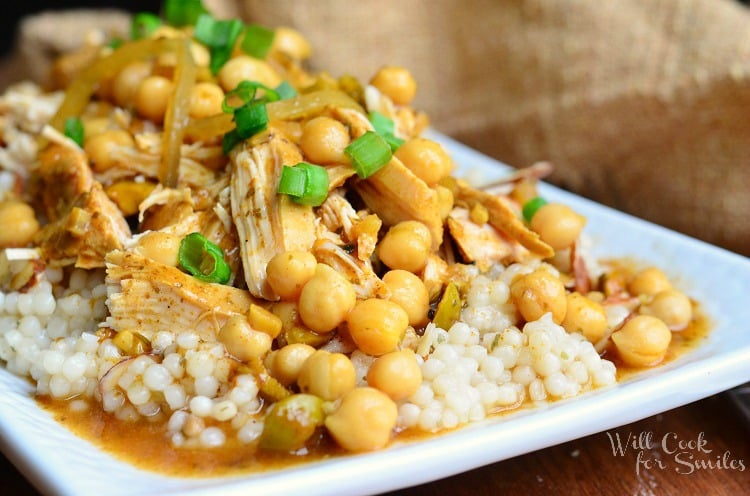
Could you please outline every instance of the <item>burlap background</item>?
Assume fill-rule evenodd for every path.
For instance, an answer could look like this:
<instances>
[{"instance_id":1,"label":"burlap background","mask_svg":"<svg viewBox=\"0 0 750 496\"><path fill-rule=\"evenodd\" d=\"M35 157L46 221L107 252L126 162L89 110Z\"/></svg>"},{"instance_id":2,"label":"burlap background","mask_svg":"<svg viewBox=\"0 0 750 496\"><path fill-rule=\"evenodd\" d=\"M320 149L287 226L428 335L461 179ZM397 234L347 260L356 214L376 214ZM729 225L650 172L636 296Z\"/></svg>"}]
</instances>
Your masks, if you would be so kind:
<instances>
[{"instance_id":1,"label":"burlap background","mask_svg":"<svg viewBox=\"0 0 750 496\"><path fill-rule=\"evenodd\" d=\"M588 0L321 0L207 0L214 10L225 15L238 14L266 25L291 25L304 33L316 48L310 66L340 75L348 72L366 80L383 64L398 64L410 68L420 84L416 105L429 113L436 128L512 165L525 166L542 159L551 161L558 167L552 181L598 201L750 256L750 11L733 0L628 0L599 2Z\"/></svg>"}]
</instances>

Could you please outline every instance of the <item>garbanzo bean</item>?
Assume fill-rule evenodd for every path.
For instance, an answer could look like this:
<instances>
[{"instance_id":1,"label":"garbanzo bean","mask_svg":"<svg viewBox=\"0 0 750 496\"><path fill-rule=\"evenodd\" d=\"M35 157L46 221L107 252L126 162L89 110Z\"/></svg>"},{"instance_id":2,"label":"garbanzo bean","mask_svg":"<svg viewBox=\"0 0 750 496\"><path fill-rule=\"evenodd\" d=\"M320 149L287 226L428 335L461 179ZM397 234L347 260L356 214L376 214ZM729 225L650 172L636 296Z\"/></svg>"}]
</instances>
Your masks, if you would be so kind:
<instances>
[{"instance_id":1,"label":"garbanzo bean","mask_svg":"<svg viewBox=\"0 0 750 496\"><path fill-rule=\"evenodd\" d=\"M274 356L269 367L272 375L281 383L286 386L293 384L297 381L304 362L316 351L312 346L301 343L295 343L286 345L277 351L273 352Z\"/></svg>"},{"instance_id":2,"label":"garbanzo bean","mask_svg":"<svg viewBox=\"0 0 750 496\"><path fill-rule=\"evenodd\" d=\"M450 157L443 147L438 142L424 138L418 137L407 141L397 149L394 155L408 168L417 176L431 186L435 185L442 179L450 174L453 168L453 163Z\"/></svg>"},{"instance_id":3,"label":"garbanzo bean","mask_svg":"<svg viewBox=\"0 0 750 496\"><path fill-rule=\"evenodd\" d=\"M588 341L595 343L603 337L607 329L607 316L603 307L598 303L579 293L575 292L567 295L567 308L565 317L561 325L569 332L579 332L584 335Z\"/></svg>"},{"instance_id":4,"label":"garbanzo bean","mask_svg":"<svg viewBox=\"0 0 750 496\"><path fill-rule=\"evenodd\" d=\"M272 338L267 334L253 329L250 325L245 317L240 315L232 315L221 328L217 336L218 341L223 343L228 353L242 361L247 361L253 358L260 358L271 350L272 342Z\"/></svg>"},{"instance_id":5,"label":"garbanzo bean","mask_svg":"<svg viewBox=\"0 0 750 496\"><path fill-rule=\"evenodd\" d=\"M224 99L224 91L217 84L210 82L199 82L193 86L190 93L189 116L195 118L203 118L208 117L222 113L222 103Z\"/></svg>"},{"instance_id":6,"label":"garbanzo bean","mask_svg":"<svg viewBox=\"0 0 750 496\"><path fill-rule=\"evenodd\" d=\"M347 321L349 333L360 350L369 355L379 356L394 350L402 338L409 323L408 314L400 305L391 301L374 298L358 301L347 317Z\"/></svg>"},{"instance_id":7,"label":"garbanzo bean","mask_svg":"<svg viewBox=\"0 0 750 496\"><path fill-rule=\"evenodd\" d=\"M368 370L367 377L368 385L385 393L395 401L408 397L416 392L422 382L421 368L417 362L415 353L410 349L398 350L381 356L375 360Z\"/></svg>"},{"instance_id":8,"label":"garbanzo bean","mask_svg":"<svg viewBox=\"0 0 750 496\"><path fill-rule=\"evenodd\" d=\"M326 116L319 116L310 120L304 125L300 141L300 146L303 152L311 162L323 165L348 162L343 150L350 144L350 136L346 127L339 121Z\"/></svg>"},{"instance_id":9,"label":"garbanzo bean","mask_svg":"<svg viewBox=\"0 0 750 496\"><path fill-rule=\"evenodd\" d=\"M413 99L416 93L417 85L415 80L410 72L406 68L395 66L387 66L380 69L371 80L370 84L375 87L382 93L387 96L397 105L408 105Z\"/></svg>"},{"instance_id":10,"label":"garbanzo bean","mask_svg":"<svg viewBox=\"0 0 750 496\"><path fill-rule=\"evenodd\" d=\"M564 285L560 280L548 271L543 269L539 269L516 279L511 285L510 290L512 299L522 316L527 322L536 320L551 311L554 322L561 324L565 317L567 308L567 300Z\"/></svg>"},{"instance_id":11,"label":"garbanzo bean","mask_svg":"<svg viewBox=\"0 0 750 496\"><path fill-rule=\"evenodd\" d=\"M230 59L219 71L217 75L219 83L225 91L230 91L236 88L242 80L246 80L259 82L271 88L275 88L283 81L279 75L267 62L245 55L240 55Z\"/></svg>"},{"instance_id":12,"label":"garbanzo bean","mask_svg":"<svg viewBox=\"0 0 750 496\"><path fill-rule=\"evenodd\" d=\"M315 258L311 253L302 251L287 251L275 255L269 262L266 268L267 278L269 284L275 293L285 300L295 300L300 294L304 285L312 278L315 273L317 262Z\"/></svg>"},{"instance_id":13,"label":"garbanzo bean","mask_svg":"<svg viewBox=\"0 0 750 496\"><path fill-rule=\"evenodd\" d=\"M119 129L107 130L93 136L85 141L84 146L84 150L88 156L94 170L98 172L104 171L112 167L116 163L112 156L113 150L117 147L133 147L135 144L133 137L127 131Z\"/></svg>"},{"instance_id":14,"label":"garbanzo bean","mask_svg":"<svg viewBox=\"0 0 750 496\"><path fill-rule=\"evenodd\" d=\"M427 314L429 310L429 295L426 287L424 283L419 277L412 273L404 270L396 269L388 272L383 276L382 280L390 291L389 300L394 302L401 306L407 313L409 320L409 325L416 326L421 326L426 324L428 320Z\"/></svg>"},{"instance_id":15,"label":"garbanzo bean","mask_svg":"<svg viewBox=\"0 0 750 496\"><path fill-rule=\"evenodd\" d=\"M531 229L538 233L542 240L556 250L562 250L570 247L579 236L585 225L586 221L584 217L578 214L566 205L555 203L548 203L539 208L533 216L530 223Z\"/></svg>"},{"instance_id":16,"label":"garbanzo bean","mask_svg":"<svg viewBox=\"0 0 750 496\"><path fill-rule=\"evenodd\" d=\"M340 446L350 451L358 452L371 451L384 447L389 441L392 430L396 424L398 413L396 404L384 393L376 389L368 387L354 389L345 395L338 409L326 418L325 423L326 428Z\"/></svg>"},{"instance_id":17,"label":"garbanzo bean","mask_svg":"<svg viewBox=\"0 0 750 496\"><path fill-rule=\"evenodd\" d=\"M309 42L301 33L294 29L287 27L278 27L275 31L274 39L271 48L271 53L280 53L297 60L303 60L308 58L312 52L312 48Z\"/></svg>"},{"instance_id":18,"label":"garbanzo bean","mask_svg":"<svg viewBox=\"0 0 750 496\"><path fill-rule=\"evenodd\" d=\"M640 313L653 316L663 321L671 330L675 331L684 329L690 322L692 318L692 305L689 298L684 294L677 290L669 289L656 293L651 301L641 306Z\"/></svg>"},{"instance_id":19,"label":"garbanzo bean","mask_svg":"<svg viewBox=\"0 0 750 496\"><path fill-rule=\"evenodd\" d=\"M0 248L15 247L22 247L31 242L35 235L39 231L40 226L36 218L33 208L24 202L17 200L0 201Z\"/></svg>"},{"instance_id":20,"label":"garbanzo bean","mask_svg":"<svg viewBox=\"0 0 750 496\"><path fill-rule=\"evenodd\" d=\"M173 91L173 82L165 77L153 75L143 79L136 89L133 99L133 103L136 110L141 116L156 123L161 123L164 118L167 106L168 100Z\"/></svg>"},{"instance_id":21,"label":"garbanzo bean","mask_svg":"<svg viewBox=\"0 0 750 496\"><path fill-rule=\"evenodd\" d=\"M112 89L112 96L114 101L118 106L128 108L133 104L134 96L137 89L143 80L150 75L152 68L151 64L143 61L138 61L128 65L120 71L114 79Z\"/></svg>"},{"instance_id":22,"label":"garbanzo bean","mask_svg":"<svg viewBox=\"0 0 750 496\"><path fill-rule=\"evenodd\" d=\"M136 246L135 251L146 257L168 266L176 267L178 264L178 256L181 239L179 236L159 231L152 231L144 234L139 238Z\"/></svg>"},{"instance_id":23,"label":"garbanzo bean","mask_svg":"<svg viewBox=\"0 0 750 496\"><path fill-rule=\"evenodd\" d=\"M635 296L644 295L652 295L665 290L672 289L672 285L665 274L659 269L652 267L641 270L637 273L628 284L628 291Z\"/></svg>"},{"instance_id":24,"label":"garbanzo bean","mask_svg":"<svg viewBox=\"0 0 750 496\"><path fill-rule=\"evenodd\" d=\"M318 333L326 333L331 331L344 321L347 315L356 303L356 294L352 284L333 268L327 265L318 263L314 275L303 287L299 299L299 315L303 323L312 330Z\"/></svg>"},{"instance_id":25,"label":"garbanzo bean","mask_svg":"<svg viewBox=\"0 0 750 496\"><path fill-rule=\"evenodd\" d=\"M403 221L391 227L378 245L380 260L392 269L401 269L416 273L420 271L425 265L430 251L431 243L431 235L428 228L419 221Z\"/></svg>"},{"instance_id":26,"label":"garbanzo bean","mask_svg":"<svg viewBox=\"0 0 750 496\"><path fill-rule=\"evenodd\" d=\"M335 401L354 389L356 382L356 373L353 363L346 355L339 353L333 353L323 350L317 350L307 358L300 369L297 382L302 392L312 394L328 401Z\"/></svg>"},{"instance_id":27,"label":"garbanzo bean","mask_svg":"<svg viewBox=\"0 0 750 496\"><path fill-rule=\"evenodd\" d=\"M664 358L671 340L671 332L664 322L655 317L644 315L638 315L628 321L617 331L612 334L612 340L621 359L629 366L640 367L653 366L661 362Z\"/></svg>"}]
</instances>

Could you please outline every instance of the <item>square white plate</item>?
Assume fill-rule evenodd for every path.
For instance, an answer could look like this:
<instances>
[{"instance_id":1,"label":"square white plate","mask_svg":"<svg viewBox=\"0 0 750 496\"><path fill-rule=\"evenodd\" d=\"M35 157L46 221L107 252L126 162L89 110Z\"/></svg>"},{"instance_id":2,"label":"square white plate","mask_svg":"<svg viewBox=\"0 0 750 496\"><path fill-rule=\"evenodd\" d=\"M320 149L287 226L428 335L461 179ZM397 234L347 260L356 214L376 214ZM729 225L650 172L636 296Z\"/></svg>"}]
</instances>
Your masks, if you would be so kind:
<instances>
[{"instance_id":1,"label":"square white plate","mask_svg":"<svg viewBox=\"0 0 750 496\"><path fill-rule=\"evenodd\" d=\"M541 193L547 198L564 202L589 218L586 231L593 239L595 257L626 257L663 268L682 290L699 301L714 325L709 337L700 347L675 361L610 388L598 390L578 398L500 418L490 419L457 431L418 442L398 444L380 452L333 459L279 471L230 478L198 479L168 478L140 470L119 461L61 427L30 396L30 384L0 368L0 444L4 452L42 492L67 495L94 494L224 494L251 495L272 494L367 494L396 489L446 477L469 469L622 425L711 395L750 380L750 263L748 259L625 215L544 184ZM464 174L480 173L489 181L507 174L507 167L434 132L430 136L443 142Z\"/></svg>"}]
</instances>

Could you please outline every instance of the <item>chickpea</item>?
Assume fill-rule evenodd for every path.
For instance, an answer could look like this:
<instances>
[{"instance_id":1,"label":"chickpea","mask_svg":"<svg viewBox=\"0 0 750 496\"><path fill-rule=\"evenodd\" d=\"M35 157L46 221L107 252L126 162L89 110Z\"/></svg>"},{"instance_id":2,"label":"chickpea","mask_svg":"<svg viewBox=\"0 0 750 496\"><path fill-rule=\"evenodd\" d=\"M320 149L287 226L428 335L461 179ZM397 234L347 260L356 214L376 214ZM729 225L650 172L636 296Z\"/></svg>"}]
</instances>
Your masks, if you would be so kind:
<instances>
[{"instance_id":1,"label":"chickpea","mask_svg":"<svg viewBox=\"0 0 750 496\"><path fill-rule=\"evenodd\" d=\"M296 60L303 60L309 58L312 52L312 48L309 42L301 33L294 29L287 27L278 27L275 31L275 35L271 49L271 53L280 53Z\"/></svg>"},{"instance_id":2,"label":"chickpea","mask_svg":"<svg viewBox=\"0 0 750 496\"><path fill-rule=\"evenodd\" d=\"M395 401L409 397L417 391L422 382L422 373L414 352L408 349L388 353L377 358L370 367L367 374L368 385L385 393Z\"/></svg>"},{"instance_id":3,"label":"chickpea","mask_svg":"<svg viewBox=\"0 0 750 496\"><path fill-rule=\"evenodd\" d=\"M129 107L132 105L135 93L142 81L151 74L152 69L151 64L139 60L128 65L120 71L114 79L112 90L112 96L115 103L121 107Z\"/></svg>"},{"instance_id":4,"label":"chickpea","mask_svg":"<svg viewBox=\"0 0 750 496\"><path fill-rule=\"evenodd\" d=\"M109 129L111 122L110 118L106 117L86 117L82 119L84 130L84 140L87 141L92 137L101 133Z\"/></svg>"},{"instance_id":5,"label":"chickpea","mask_svg":"<svg viewBox=\"0 0 750 496\"><path fill-rule=\"evenodd\" d=\"M408 325L408 315L402 307L392 301L373 298L365 300L359 300L347 317L348 330L353 340L360 350L369 355L379 356L394 350L402 338Z\"/></svg>"},{"instance_id":6,"label":"chickpea","mask_svg":"<svg viewBox=\"0 0 750 496\"><path fill-rule=\"evenodd\" d=\"M161 76L149 76L140 83L135 91L133 104L137 112L145 118L154 122L159 123L163 121L166 111L169 98L173 91L173 83L171 80Z\"/></svg>"},{"instance_id":7,"label":"chickpea","mask_svg":"<svg viewBox=\"0 0 750 496\"><path fill-rule=\"evenodd\" d=\"M300 141L300 147L308 159L314 163L323 165L348 162L343 150L350 144L350 134L342 122L326 116L319 116L310 120L304 125Z\"/></svg>"},{"instance_id":8,"label":"chickpea","mask_svg":"<svg viewBox=\"0 0 750 496\"><path fill-rule=\"evenodd\" d=\"M304 285L312 278L315 273L317 262L315 258L311 253L302 251L287 251L275 255L269 262L266 269L268 283L276 294L285 300L295 300L300 294Z\"/></svg>"},{"instance_id":9,"label":"chickpea","mask_svg":"<svg viewBox=\"0 0 750 496\"><path fill-rule=\"evenodd\" d=\"M117 164L112 155L116 147L134 147L135 143L133 138L128 131L117 129L115 130L106 130L86 140L84 146L84 151L88 156L94 170L100 172L107 170Z\"/></svg>"},{"instance_id":10,"label":"chickpea","mask_svg":"<svg viewBox=\"0 0 750 496\"><path fill-rule=\"evenodd\" d=\"M246 80L259 82L269 87L274 88L281 84L282 79L279 75L267 62L245 55L240 55L230 59L219 71L217 75L219 83L225 91L230 91L236 88L242 80Z\"/></svg>"},{"instance_id":11,"label":"chickpea","mask_svg":"<svg viewBox=\"0 0 750 496\"><path fill-rule=\"evenodd\" d=\"M406 142L397 149L394 154L399 160L417 176L430 186L434 186L442 179L450 174L453 168L453 163L451 158L442 146L433 140L417 137Z\"/></svg>"},{"instance_id":12,"label":"chickpea","mask_svg":"<svg viewBox=\"0 0 750 496\"><path fill-rule=\"evenodd\" d=\"M644 295L653 295L665 290L672 289L672 285L665 274L659 269L651 267L642 270L636 274L628 284L628 291L635 296Z\"/></svg>"},{"instance_id":13,"label":"chickpea","mask_svg":"<svg viewBox=\"0 0 750 496\"><path fill-rule=\"evenodd\" d=\"M301 392L312 394L328 401L337 400L356 387L356 373L354 365L346 355L339 353L333 353L323 350L317 350L307 358L300 369L297 382Z\"/></svg>"},{"instance_id":14,"label":"chickpea","mask_svg":"<svg viewBox=\"0 0 750 496\"><path fill-rule=\"evenodd\" d=\"M419 221L403 221L391 227L379 244L379 256L382 262L392 269L402 269L415 273L420 271L425 266L431 247L431 235L428 228Z\"/></svg>"},{"instance_id":15,"label":"chickpea","mask_svg":"<svg viewBox=\"0 0 750 496\"><path fill-rule=\"evenodd\" d=\"M664 359L671 340L671 332L664 322L655 317L644 315L639 315L627 321L618 331L612 333L612 340L621 358L627 365L635 367L644 367L656 365Z\"/></svg>"},{"instance_id":16,"label":"chickpea","mask_svg":"<svg viewBox=\"0 0 750 496\"><path fill-rule=\"evenodd\" d=\"M579 293L575 292L567 295L567 308L565 317L561 324L569 333L576 332L580 332L589 341L596 344L604 335L607 329L608 322L606 313L602 305Z\"/></svg>"},{"instance_id":17,"label":"chickpea","mask_svg":"<svg viewBox=\"0 0 750 496\"><path fill-rule=\"evenodd\" d=\"M670 330L676 331L684 329L690 322L692 318L692 305L689 298L684 294L677 290L670 289L657 292L651 301L641 307L641 313L653 316L661 320L668 326Z\"/></svg>"},{"instance_id":18,"label":"chickpea","mask_svg":"<svg viewBox=\"0 0 750 496\"><path fill-rule=\"evenodd\" d=\"M222 103L224 99L224 91L217 84L210 82L199 82L192 87L190 94L189 115L194 118L203 118L208 117L222 113Z\"/></svg>"},{"instance_id":19,"label":"chickpea","mask_svg":"<svg viewBox=\"0 0 750 496\"><path fill-rule=\"evenodd\" d=\"M259 358L269 352L272 346L272 338L267 334L253 329L250 325L245 317L241 315L232 315L221 328L217 336L218 341L223 343L228 353L242 361L247 361L253 358Z\"/></svg>"},{"instance_id":20,"label":"chickpea","mask_svg":"<svg viewBox=\"0 0 750 496\"><path fill-rule=\"evenodd\" d=\"M175 267L178 265L178 255L181 241L180 237L176 235L158 231L152 231L144 234L139 238L135 250L142 255L164 265Z\"/></svg>"},{"instance_id":21,"label":"chickpea","mask_svg":"<svg viewBox=\"0 0 750 496\"><path fill-rule=\"evenodd\" d=\"M404 270L396 269L388 272L383 276L382 280L390 291L390 295L389 300L395 302L405 310L409 319L409 325L416 326L421 326L426 324L428 320L427 314L429 310L429 295L426 287L424 283L419 277L412 273Z\"/></svg>"},{"instance_id":22,"label":"chickpea","mask_svg":"<svg viewBox=\"0 0 750 496\"><path fill-rule=\"evenodd\" d=\"M537 320L545 314L551 311L554 322L561 324L565 317L567 308L567 300L564 285L560 280L548 271L543 269L538 269L533 272L517 278L511 285L510 290L512 300L525 320L528 322Z\"/></svg>"},{"instance_id":23,"label":"chickpea","mask_svg":"<svg viewBox=\"0 0 750 496\"><path fill-rule=\"evenodd\" d=\"M417 86L416 82L410 72L405 68L394 66L387 66L380 69L371 80L370 84L375 87L382 93L387 96L397 105L408 105L413 99L416 93Z\"/></svg>"},{"instance_id":24,"label":"chickpea","mask_svg":"<svg viewBox=\"0 0 750 496\"><path fill-rule=\"evenodd\" d=\"M288 386L294 383L298 380L301 370L305 362L316 350L312 346L301 343L289 344L274 352L274 356L269 369L274 377L283 385Z\"/></svg>"},{"instance_id":25,"label":"chickpea","mask_svg":"<svg viewBox=\"0 0 750 496\"><path fill-rule=\"evenodd\" d=\"M331 331L344 321L347 315L356 303L356 294L352 284L334 269L327 265L318 263L314 275L303 287L299 299L299 315L303 323L312 330L318 333L326 333Z\"/></svg>"},{"instance_id":26,"label":"chickpea","mask_svg":"<svg viewBox=\"0 0 750 496\"><path fill-rule=\"evenodd\" d=\"M376 389L368 387L355 388L344 397L338 409L326 418L325 423L326 428L340 446L350 451L359 452L376 450L385 446L388 442L398 417L397 406L387 395Z\"/></svg>"},{"instance_id":27,"label":"chickpea","mask_svg":"<svg viewBox=\"0 0 750 496\"><path fill-rule=\"evenodd\" d=\"M562 250L570 247L579 236L585 225L587 219L575 212L568 206L556 203L548 203L539 208L531 219L530 226L533 231L537 232L542 240L556 250Z\"/></svg>"},{"instance_id":28,"label":"chickpea","mask_svg":"<svg viewBox=\"0 0 750 496\"><path fill-rule=\"evenodd\" d=\"M211 57L209 49L207 47L200 43L193 41L191 44L190 49L191 55L196 66L201 67L208 67L210 62Z\"/></svg>"},{"instance_id":29,"label":"chickpea","mask_svg":"<svg viewBox=\"0 0 750 496\"><path fill-rule=\"evenodd\" d=\"M0 201L0 248L15 247L23 247L30 243L40 228L40 226L36 218L33 208L24 202L17 200Z\"/></svg>"}]
</instances>

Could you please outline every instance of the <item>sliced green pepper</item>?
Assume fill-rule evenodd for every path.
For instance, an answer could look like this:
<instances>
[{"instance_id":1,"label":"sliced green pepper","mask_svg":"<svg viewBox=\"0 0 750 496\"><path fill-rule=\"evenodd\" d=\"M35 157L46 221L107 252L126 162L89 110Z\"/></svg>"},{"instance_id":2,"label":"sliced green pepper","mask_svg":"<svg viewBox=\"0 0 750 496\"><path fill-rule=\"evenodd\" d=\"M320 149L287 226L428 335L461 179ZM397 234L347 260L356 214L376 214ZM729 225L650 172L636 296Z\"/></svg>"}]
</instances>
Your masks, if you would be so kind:
<instances>
[{"instance_id":1,"label":"sliced green pepper","mask_svg":"<svg viewBox=\"0 0 750 496\"><path fill-rule=\"evenodd\" d=\"M224 284L229 281L231 274L231 270L224 258L224 254L221 248L196 231L188 235L181 241L178 255L178 259L181 267L195 277L200 280L208 282Z\"/></svg>"}]
</instances>

